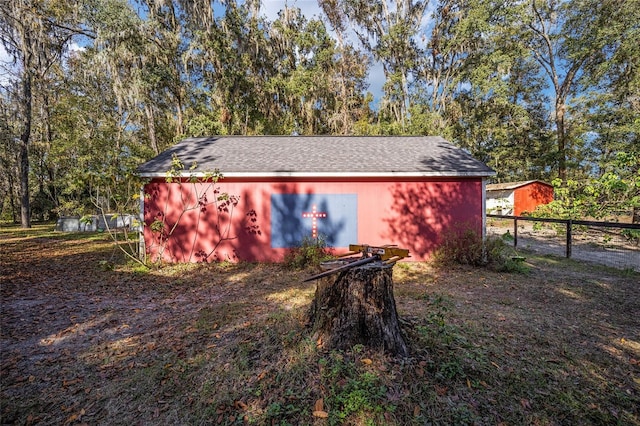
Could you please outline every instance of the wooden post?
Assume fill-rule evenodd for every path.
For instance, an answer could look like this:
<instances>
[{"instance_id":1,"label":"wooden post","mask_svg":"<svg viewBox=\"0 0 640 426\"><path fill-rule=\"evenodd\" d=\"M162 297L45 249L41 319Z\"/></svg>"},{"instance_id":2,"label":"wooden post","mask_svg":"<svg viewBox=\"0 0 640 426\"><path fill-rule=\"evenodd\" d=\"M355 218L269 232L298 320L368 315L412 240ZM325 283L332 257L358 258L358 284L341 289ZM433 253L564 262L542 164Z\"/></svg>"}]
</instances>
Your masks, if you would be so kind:
<instances>
[{"instance_id":1,"label":"wooden post","mask_svg":"<svg viewBox=\"0 0 640 426\"><path fill-rule=\"evenodd\" d=\"M518 234L517 236L518 230L518 226L517 221L518 221L517 217L514 217L514 248L518 247L517 246Z\"/></svg>"},{"instance_id":2,"label":"wooden post","mask_svg":"<svg viewBox=\"0 0 640 426\"><path fill-rule=\"evenodd\" d=\"M314 339L318 340L318 345L327 349L349 349L358 343L376 349L381 349L392 355L408 356L408 349L400 329L393 291L392 266L385 266L375 263L350 269L336 275L326 277L318 281L315 297L310 310L310 322Z\"/></svg>"},{"instance_id":3,"label":"wooden post","mask_svg":"<svg viewBox=\"0 0 640 426\"><path fill-rule=\"evenodd\" d=\"M566 227L567 225L566 232L566 256L567 258L571 258L572 250L572 221L570 218L567 222Z\"/></svg>"}]
</instances>

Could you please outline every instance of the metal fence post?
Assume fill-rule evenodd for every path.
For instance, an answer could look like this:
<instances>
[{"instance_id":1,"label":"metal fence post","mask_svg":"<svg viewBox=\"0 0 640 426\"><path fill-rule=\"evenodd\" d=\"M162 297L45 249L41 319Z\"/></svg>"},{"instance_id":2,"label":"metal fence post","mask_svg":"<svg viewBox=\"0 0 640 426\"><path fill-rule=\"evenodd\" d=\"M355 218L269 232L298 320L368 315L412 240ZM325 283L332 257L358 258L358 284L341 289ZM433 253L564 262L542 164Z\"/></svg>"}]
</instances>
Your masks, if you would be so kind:
<instances>
[{"instance_id":1,"label":"metal fence post","mask_svg":"<svg viewBox=\"0 0 640 426\"><path fill-rule=\"evenodd\" d=\"M516 217L514 217L514 248L518 247L517 246L518 235L517 232L517 224L518 218Z\"/></svg>"},{"instance_id":2,"label":"metal fence post","mask_svg":"<svg viewBox=\"0 0 640 426\"><path fill-rule=\"evenodd\" d=\"M566 227L567 225L566 234L566 256L567 258L571 258L571 254L572 248L571 246L572 242L572 221L570 218L567 222Z\"/></svg>"}]
</instances>

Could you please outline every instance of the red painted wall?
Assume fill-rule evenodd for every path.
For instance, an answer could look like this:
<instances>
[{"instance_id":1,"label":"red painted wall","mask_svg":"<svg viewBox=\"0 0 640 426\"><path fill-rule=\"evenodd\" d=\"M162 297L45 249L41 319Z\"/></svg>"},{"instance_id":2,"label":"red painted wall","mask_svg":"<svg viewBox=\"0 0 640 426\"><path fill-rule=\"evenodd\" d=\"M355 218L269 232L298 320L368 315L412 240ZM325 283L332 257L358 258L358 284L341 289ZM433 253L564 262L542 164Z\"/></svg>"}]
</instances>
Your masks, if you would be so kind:
<instances>
[{"instance_id":1,"label":"red painted wall","mask_svg":"<svg viewBox=\"0 0 640 426\"><path fill-rule=\"evenodd\" d=\"M553 200L554 192L553 186L539 182L534 182L515 189L514 194L514 215L521 215L525 212L533 212L538 205L547 204Z\"/></svg>"},{"instance_id":2,"label":"red painted wall","mask_svg":"<svg viewBox=\"0 0 640 426\"><path fill-rule=\"evenodd\" d=\"M454 226L461 229L471 228L482 232L482 178L402 180L353 179L348 182L333 180L245 180L226 178L217 184L205 183L166 183L162 178L145 185L144 219L145 225L144 235L147 252L153 262L161 256L165 261L180 262L210 261L214 260L281 261L288 249L271 249L271 194L357 194L357 241L350 242L375 245L394 244L409 249L413 260L425 260L438 244L444 232ZM222 191L237 197L237 205L212 204ZM336 247L336 252L345 252L347 247Z\"/></svg>"}]
</instances>

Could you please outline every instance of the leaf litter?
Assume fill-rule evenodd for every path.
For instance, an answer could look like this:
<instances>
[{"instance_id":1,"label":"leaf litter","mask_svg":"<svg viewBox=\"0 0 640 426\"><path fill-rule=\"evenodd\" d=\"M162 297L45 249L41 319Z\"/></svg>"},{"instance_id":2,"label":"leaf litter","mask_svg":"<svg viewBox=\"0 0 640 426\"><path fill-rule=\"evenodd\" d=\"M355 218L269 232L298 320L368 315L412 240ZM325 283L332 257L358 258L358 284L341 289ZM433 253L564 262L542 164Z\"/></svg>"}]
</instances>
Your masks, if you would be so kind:
<instances>
[{"instance_id":1,"label":"leaf litter","mask_svg":"<svg viewBox=\"0 0 640 426\"><path fill-rule=\"evenodd\" d=\"M357 347L341 353L320 351L306 329L306 313L316 285L300 283L308 272L261 264L174 265L141 274L121 260L112 271L102 270L100 261L114 258L111 244L99 238L63 237L36 229L29 234L1 230L0 418L3 424L421 424L640 424L640 311L638 275L547 257L528 256L530 274L506 274L467 268L436 270L423 263L401 264L394 267L395 298L412 356L396 360L372 349Z\"/></svg>"}]
</instances>

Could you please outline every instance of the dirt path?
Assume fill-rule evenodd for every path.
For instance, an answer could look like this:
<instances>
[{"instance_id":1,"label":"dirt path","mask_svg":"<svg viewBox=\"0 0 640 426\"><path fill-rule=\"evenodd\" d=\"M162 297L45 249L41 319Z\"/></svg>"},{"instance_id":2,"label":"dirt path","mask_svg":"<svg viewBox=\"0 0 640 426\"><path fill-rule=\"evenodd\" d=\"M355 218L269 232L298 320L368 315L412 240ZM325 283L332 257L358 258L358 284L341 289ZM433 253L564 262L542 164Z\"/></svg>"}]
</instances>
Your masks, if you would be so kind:
<instances>
[{"instance_id":1,"label":"dirt path","mask_svg":"<svg viewBox=\"0 0 640 426\"><path fill-rule=\"evenodd\" d=\"M640 273L640 247L629 243L619 236L607 237L612 239L605 242L601 232L584 233L576 233L573 238L571 258L577 260L608 266L620 269L629 269ZM551 229L534 230L532 223L528 222L518 228L518 248L541 254L549 254L566 257L566 237L558 234L555 230ZM502 236L508 231L513 235L513 227L499 226L487 226L487 235Z\"/></svg>"}]
</instances>

